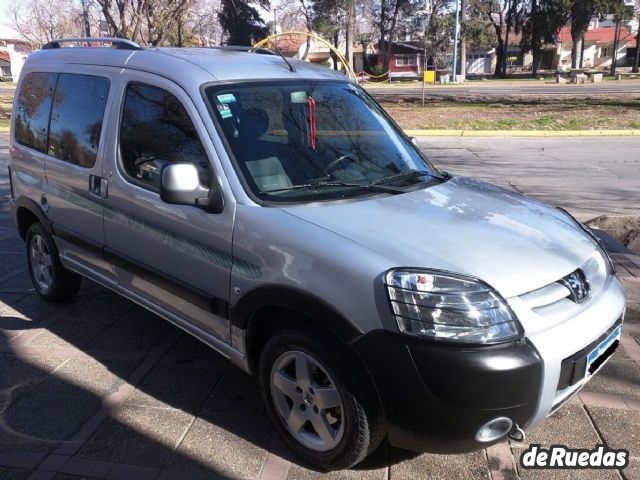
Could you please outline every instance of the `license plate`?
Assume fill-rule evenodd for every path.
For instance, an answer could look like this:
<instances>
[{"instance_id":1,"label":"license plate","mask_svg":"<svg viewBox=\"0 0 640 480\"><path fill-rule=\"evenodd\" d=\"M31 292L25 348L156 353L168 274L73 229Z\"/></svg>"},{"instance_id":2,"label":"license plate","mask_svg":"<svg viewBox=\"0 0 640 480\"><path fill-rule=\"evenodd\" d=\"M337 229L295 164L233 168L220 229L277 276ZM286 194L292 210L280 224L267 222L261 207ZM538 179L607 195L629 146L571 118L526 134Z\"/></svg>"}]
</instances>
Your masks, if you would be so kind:
<instances>
[{"instance_id":1,"label":"license plate","mask_svg":"<svg viewBox=\"0 0 640 480\"><path fill-rule=\"evenodd\" d=\"M618 346L621 335L622 326L618 326L611 334L587 355L586 370L585 376L588 376L596 372L606 361L613 353Z\"/></svg>"}]
</instances>

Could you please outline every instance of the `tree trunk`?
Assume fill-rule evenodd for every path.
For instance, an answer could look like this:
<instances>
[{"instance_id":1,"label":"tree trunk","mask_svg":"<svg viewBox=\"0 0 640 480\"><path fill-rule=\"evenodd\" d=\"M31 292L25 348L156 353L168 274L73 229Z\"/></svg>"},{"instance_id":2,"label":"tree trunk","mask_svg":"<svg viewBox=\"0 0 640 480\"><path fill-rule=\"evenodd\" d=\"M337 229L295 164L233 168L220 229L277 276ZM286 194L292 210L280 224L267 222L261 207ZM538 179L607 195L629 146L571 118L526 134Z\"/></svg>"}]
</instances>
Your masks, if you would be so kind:
<instances>
[{"instance_id":1,"label":"tree trunk","mask_svg":"<svg viewBox=\"0 0 640 480\"><path fill-rule=\"evenodd\" d=\"M618 54L618 50L620 31L621 26L618 20L615 27L615 31L613 51L611 71L611 75L615 76L616 72L616 67Z\"/></svg>"},{"instance_id":2,"label":"tree trunk","mask_svg":"<svg viewBox=\"0 0 640 480\"><path fill-rule=\"evenodd\" d=\"M466 78L466 45L464 33L464 28L461 28L460 33L460 50L459 73L462 78ZM460 21L463 26L466 19L467 0L461 0L461 4ZM426 57L425 59L425 68L426 66Z\"/></svg>"},{"instance_id":3,"label":"tree trunk","mask_svg":"<svg viewBox=\"0 0 640 480\"><path fill-rule=\"evenodd\" d=\"M305 49L304 53L302 57L302 60L307 61L309 53L310 53L311 41L311 37L307 36L306 35Z\"/></svg>"},{"instance_id":4,"label":"tree trunk","mask_svg":"<svg viewBox=\"0 0 640 480\"><path fill-rule=\"evenodd\" d=\"M541 55L540 43L538 29L538 0L531 0L531 42L532 64L532 77L536 77L540 65Z\"/></svg>"},{"instance_id":5,"label":"tree trunk","mask_svg":"<svg viewBox=\"0 0 640 480\"><path fill-rule=\"evenodd\" d=\"M636 49L634 62L632 71L635 73L638 73L640 61L640 32L639 32L636 37Z\"/></svg>"},{"instance_id":6,"label":"tree trunk","mask_svg":"<svg viewBox=\"0 0 640 480\"><path fill-rule=\"evenodd\" d=\"M354 25L355 7L354 0L349 0L347 7L347 12L345 36L345 58L349 66L345 66L347 72L353 65L353 41Z\"/></svg>"},{"instance_id":7,"label":"tree trunk","mask_svg":"<svg viewBox=\"0 0 640 480\"><path fill-rule=\"evenodd\" d=\"M386 57L386 47L385 43L386 35L386 31L385 24L386 26L387 7L386 9L387 4L385 0L382 0L381 5L381 10L379 28L380 32L379 47L379 53L381 57L382 67L383 71L385 71L384 65L387 64L388 66L388 61Z\"/></svg>"},{"instance_id":8,"label":"tree trunk","mask_svg":"<svg viewBox=\"0 0 640 480\"><path fill-rule=\"evenodd\" d=\"M502 15L498 24L492 23L495 31L498 44L496 50L496 66L494 74L495 77L503 77L504 75L503 65L504 65L505 44L502 35L503 24Z\"/></svg>"},{"instance_id":9,"label":"tree trunk","mask_svg":"<svg viewBox=\"0 0 640 480\"><path fill-rule=\"evenodd\" d=\"M387 44L387 48L385 53L383 57L383 70L387 73L389 69L390 59L392 48L392 35L396 30L397 21L399 13L400 8L402 4L402 0L396 0L392 19L391 24L389 31L389 36Z\"/></svg>"},{"instance_id":10,"label":"tree trunk","mask_svg":"<svg viewBox=\"0 0 640 480\"><path fill-rule=\"evenodd\" d=\"M504 45L503 63L502 72L504 77L508 76L507 75L507 66L508 56L509 38L512 25L513 17L513 5L511 1L508 2L506 21L506 31Z\"/></svg>"},{"instance_id":11,"label":"tree trunk","mask_svg":"<svg viewBox=\"0 0 640 480\"><path fill-rule=\"evenodd\" d=\"M507 27L505 38L504 46L503 63L503 69L502 67L504 77L508 76L507 75L508 52L508 44L510 33L510 27L508 24Z\"/></svg>"},{"instance_id":12,"label":"tree trunk","mask_svg":"<svg viewBox=\"0 0 640 480\"><path fill-rule=\"evenodd\" d=\"M572 61L571 62L571 68L574 69L579 68L580 62L580 55L582 48L582 37L581 35L576 38L572 38L573 43L572 47L571 56Z\"/></svg>"},{"instance_id":13,"label":"tree trunk","mask_svg":"<svg viewBox=\"0 0 640 480\"><path fill-rule=\"evenodd\" d=\"M496 67L494 75L496 77L503 77L504 75L503 65L504 49L504 41L500 35L498 38L498 46L496 49Z\"/></svg>"}]
</instances>

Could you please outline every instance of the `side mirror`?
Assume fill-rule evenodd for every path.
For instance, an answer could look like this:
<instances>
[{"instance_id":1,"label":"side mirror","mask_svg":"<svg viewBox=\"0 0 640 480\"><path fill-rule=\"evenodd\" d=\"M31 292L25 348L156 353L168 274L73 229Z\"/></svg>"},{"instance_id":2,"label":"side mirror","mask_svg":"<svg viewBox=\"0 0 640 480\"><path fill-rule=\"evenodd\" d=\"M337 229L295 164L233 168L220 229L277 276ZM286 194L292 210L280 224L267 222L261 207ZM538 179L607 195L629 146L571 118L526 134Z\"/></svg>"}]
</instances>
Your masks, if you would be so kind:
<instances>
[{"instance_id":1,"label":"side mirror","mask_svg":"<svg viewBox=\"0 0 640 480\"><path fill-rule=\"evenodd\" d=\"M223 198L220 189L216 187L208 188L201 185L197 168L192 163L185 163L181 164L167 164L161 169L160 199L168 204L189 205L197 206L213 213L220 213L224 205Z\"/></svg>"},{"instance_id":2,"label":"side mirror","mask_svg":"<svg viewBox=\"0 0 640 480\"><path fill-rule=\"evenodd\" d=\"M418 139L415 137L410 137L410 139L411 143L412 143L416 146L418 146Z\"/></svg>"}]
</instances>

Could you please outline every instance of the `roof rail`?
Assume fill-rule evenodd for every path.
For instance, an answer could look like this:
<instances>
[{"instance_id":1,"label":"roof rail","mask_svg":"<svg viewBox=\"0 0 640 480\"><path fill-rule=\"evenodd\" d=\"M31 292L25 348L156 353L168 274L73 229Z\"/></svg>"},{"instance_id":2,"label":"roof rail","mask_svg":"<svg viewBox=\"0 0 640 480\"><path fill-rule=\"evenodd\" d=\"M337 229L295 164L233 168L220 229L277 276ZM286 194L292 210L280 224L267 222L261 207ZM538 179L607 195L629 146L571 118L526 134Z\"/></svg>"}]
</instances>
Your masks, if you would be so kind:
<instances>
[{"instance_id":1,"label":"roof rail","mask_svg":"<svg viewBox=\"0 0 640 480\"><path fill-rule=\"evenodd\" d=\"M74 37L72 38L67 38L52 40L42 46L42 49L54 49L61 48L61 43L87 43L91 42L98 43L111 43L116 49L135 50L140 50L143 48L136 43L128 39L112 37Z\"/></svg>"},{"instance_id":2,"label":"roof rail","mask_svg":"<svg viewBox=\"0 0 640 480\"><path fill-rule=\"evenodd\" d=\"M218 46L203 47L206 48L220 50L238 51L245 52L253 52L261 54L265 54L276 55L276 53L271 50L262 47L256 48L252 46L232 45L216 45Z\"/></svg>"}]
</instances>

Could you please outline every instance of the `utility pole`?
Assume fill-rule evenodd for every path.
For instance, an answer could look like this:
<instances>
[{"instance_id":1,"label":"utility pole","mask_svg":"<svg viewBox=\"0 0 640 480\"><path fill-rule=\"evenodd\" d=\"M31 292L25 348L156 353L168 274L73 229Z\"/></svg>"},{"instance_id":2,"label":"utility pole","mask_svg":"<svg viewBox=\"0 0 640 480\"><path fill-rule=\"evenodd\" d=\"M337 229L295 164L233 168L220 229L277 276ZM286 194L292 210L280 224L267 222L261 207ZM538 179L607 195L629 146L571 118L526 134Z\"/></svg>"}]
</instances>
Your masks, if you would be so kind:
<instances>
[{"instance_id":1,"label":"utility pole","mask_svg":"<svg viewBox=\"0 0 640 480\"><path fill-rule=\"evenodd\" d=\"M273 33L274 35L277 34L277 8L275 8L273 9L274 19L274 31Z\"/></svg>"},{"instance_id":2,"label":"utility pole","mask_svg":"<svg viewBox=\"0 0 640 480\"><path fill-rule=\"evenodd\" d=\"M456 82L457 58L457 49L459 34L459 22L460 4L460 0L456 0L455 23L454 43L453 48L453 54L452 77L452 81Z\"/></svg>"},{"instance_id":3,"label":"utility pole","mask_svg":"<svg viewBox=\"0 0 640 480\"><path fill-rule=\"evenodd\" d=\"M91 37L90 27L88 13L87 4L87 0L81 0L82 11L85 34L86 37Z\"/></svg>"},{"instance_id":4,"label":"utility pole","mask_svg":"<svg viewBox=\"0 0 640 480\"><path fill-rule=\"evenodd\" d=\"M460 75L462 79L466 79L466 42L463 30L460 35ZM461 24L466 20L467 0L461 0Z\"/></svg>"},{"instance_id":5,"label":"utility pole","mask_svg":"<svg viewBox=\"0 0 640 480\"><path fill-rule=\"evenodd\" d=\"M353 42L354 30L355 8L355 0L349 0L347 6L348 11L347 14L347 28L345 34L345 58L348 64L348 66L345 65L345 70L353 66Z\"/></svg>"}]
</instances>

